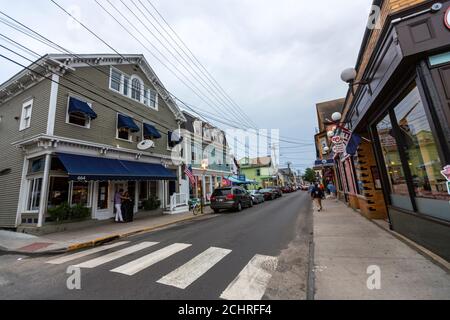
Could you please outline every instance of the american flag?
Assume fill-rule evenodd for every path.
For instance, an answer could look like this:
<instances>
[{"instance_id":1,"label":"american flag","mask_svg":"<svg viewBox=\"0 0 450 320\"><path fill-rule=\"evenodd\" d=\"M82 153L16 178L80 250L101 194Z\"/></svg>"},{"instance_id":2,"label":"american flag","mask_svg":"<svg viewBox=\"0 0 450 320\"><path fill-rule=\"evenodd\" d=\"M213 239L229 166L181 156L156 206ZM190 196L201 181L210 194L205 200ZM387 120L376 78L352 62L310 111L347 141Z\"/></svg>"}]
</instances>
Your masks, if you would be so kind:
<instances>
[{"instance_id":1,"label":"american flag","mask_svg":"<svg viewBox=\"0 0 450 320\"><path fill-rule=\"evenodd\" d=\"M195 185L195 178L192 171L192 167L186 165L185 168L184 172L188 177L192 185Z\"/></svg>"}]
</instances>

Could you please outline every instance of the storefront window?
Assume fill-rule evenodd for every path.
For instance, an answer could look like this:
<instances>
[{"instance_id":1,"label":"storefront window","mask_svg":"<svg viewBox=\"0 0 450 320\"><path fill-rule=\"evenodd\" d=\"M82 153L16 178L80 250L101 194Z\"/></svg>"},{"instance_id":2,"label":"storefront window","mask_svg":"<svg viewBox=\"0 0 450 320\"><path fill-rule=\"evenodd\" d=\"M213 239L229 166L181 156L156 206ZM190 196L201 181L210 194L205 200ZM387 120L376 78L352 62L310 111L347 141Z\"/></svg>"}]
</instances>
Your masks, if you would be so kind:
<instances>
[{"instance_id":1,"label":"storefront window","mask_svg":"<svg viewBox=\"0 0 450 320\"><path fill-rule=\"evenodd\" d=\"M149 184L150 195L157 197L158 197L158 182L156 181L150 181Z\"/></svg>"},{"instance_id":2,"label":"storefront window","mask_svg":"<svg viewBox=\"0 0 450 320\"><path fill-rule=\"evenodd\" d=\"M48 200L48 207L51 208L56 207L68 201L69 185L68 178L64 177L51 177L50 180Z\"/></svg>"},{"instance_id":3,"label":"storefront window","mask_svg":"<svg viewBox=\"0 0 450 320\"><path fill-rule=\"evenodd\" d=\"M393 205L404 209L413 210L413 208L409 196L408 188L405 175L400 158L399 150L397 142L395 138L394 130L389 115L388 115L377 125L377 129L387 173L389 178L391 193L391 200Z\"/></svg>"},{"instance_id":4,"label":"storefront window","mask_svg":"<svg viewBox=\"0 0 450 320\"><path fill-rule=\"evenodd\" d=\"M29 211L38 211L40 206L40 198L42 186L42 183L43 179L41 178L35 178L30 180L29 189L27 209Z\"/></svg>"},{"instance_id":5,"label":"storefront window","mask_svg":"<svg viewBox=\"0 0 450 320\"><path fill-rule=\"evenodd\" d=\"M139 200L144 200L148 199L148 182L146 181L142 181L140 182L139 183Z\"/></svg>"},{"instance_id":6,"label":"storefront window","mask_svg":"<svg viewBox=\"0 0 450 320\"><path fill-rule=\"evenodd\" d=\"M424 202L421 206L421 198L426 199L430 199L441 200L446 203L445 207L448 211L448 202L450 198L447 191L446 180L440 173L443 167L439 156L435 138L434 137L423 106L418 89L415 87L394 110L399 130L398 140L404 146L406 157L411 175L419 211L427 212L429 208Z\"/></svg>"},{"instance_id":7,"label":"storefront window","mask_svg":"<svg viewBox=\"0 0 450 320\"><path fill-rule=\"evenodd\" d=\"M90 191L90 186L88 182L73 182L72 189L72 195L71 204L74 205L81 205L87 207L91 206L90 205L89 197Z\"/></svg>"},{"instance_id":8,"label":"storefront window","mask_svg":"<svg viewBox=\"0 0 450 320\"><path fill-rule=\"evenodd\" d=\"M99 210L103 210L108 208L108 198L109 182L99 182L98 187L98 208Z\"/></svg>"}]
</instances>

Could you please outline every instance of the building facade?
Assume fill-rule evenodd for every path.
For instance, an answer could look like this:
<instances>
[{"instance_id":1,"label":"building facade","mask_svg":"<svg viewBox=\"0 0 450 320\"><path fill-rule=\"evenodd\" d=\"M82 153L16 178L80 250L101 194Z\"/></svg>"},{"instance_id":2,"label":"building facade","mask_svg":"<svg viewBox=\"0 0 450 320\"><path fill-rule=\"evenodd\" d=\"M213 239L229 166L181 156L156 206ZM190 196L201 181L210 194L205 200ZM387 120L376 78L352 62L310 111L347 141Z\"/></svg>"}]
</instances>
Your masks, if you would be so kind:
<instances>
[{"instance_id":1,"label":"building facade","mask_svg":"<svg viewBox=\"0 0 450 320\"><path fill-rule=\"evenodd\" d=\"M450 163L450 1L374 1L373 2L381 8L380 28L366 31L356 66L357 76L355 80L356 85L347 94L343 120L345 127L363 138L354 157L344 154L338 155L338 169L344 184L342 188L350 205L369 218L389 220L392 229L408 237L450 261L450 199L448 177L441 173Z\"/></svg>"},{"instance_id":2,"label":"building facade","mask_svg":"<svg viewBox=\"0 0 450 320\"><path fill-rule=\"evenodd\" d=\"M205 202L208 203L213 192L217 188L222 186L224 182L232 173L232 159L230 155L225 132L189 113L184 111L184 115L187 121L182 125L184 142L182 156L184 159L184 163L191 166L193 174L195 178L195 186L190 183L188 179L185 179L182 188L183 192L191 196L189 198L201 198L202 191ZM206 166L205 169L201 167L203 161Z\"/></svg>"},{"instance_id":3,"label":"building facade","mask_svg":"<svg viewBox=\"0 0 450 320\"><path fill-rule=\"evenodd\" d=\"M134 203L134 211L143 209L145 201L152 197L160 199L162 210L169 205L171 194L179 190L181 182L181 167L173 163L169 136L186 120L174 101L169 97L160 81L142 55L46 55L0 86L0 149L0 183L3 187L0 193L0 227L41 226L51 221L48 210L66 203L89 208L92 219L110 219L114 213L114 193L121 188L128 191Z\"/></svg>"},{"instance_id":4,"label":"building facade","mask_svg":"<svg viewBox=\"0 0 450 320\"><path fill-rule=\"evenodd\" d=\"M278 172L278 165L274 162L272 157L268 156L269 157L248 158L244 158L239 161L240 173L245 176L247 180L255 181L257 183L252 187L257 188L265 188L279 185Z\"/></svg>"}]
</instances>

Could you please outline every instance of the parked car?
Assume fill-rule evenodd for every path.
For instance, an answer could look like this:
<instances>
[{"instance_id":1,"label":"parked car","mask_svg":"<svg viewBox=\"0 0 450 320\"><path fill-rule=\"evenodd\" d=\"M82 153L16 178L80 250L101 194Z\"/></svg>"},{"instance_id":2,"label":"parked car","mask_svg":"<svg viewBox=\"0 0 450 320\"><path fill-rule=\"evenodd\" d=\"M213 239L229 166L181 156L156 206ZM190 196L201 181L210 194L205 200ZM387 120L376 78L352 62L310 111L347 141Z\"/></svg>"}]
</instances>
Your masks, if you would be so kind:
<instances>
[{"instance_id":1,"label":"parked car","mask_svg":"<svg viewBox=\"0 0 450 320\"><path fill-rule=\"evenodd\" d=\"M274 193L276 198L278 198L282 197L283 193L280 187L271 187L268 189L271 189L273 193Z\"/></svg>"},{"instance_id":2,"label":"parked car","mask_svg":"<svg viewBox=\"0 0 450 320\"><path fill-rule=\"evenodd\" d=\"M264 202L265 200L264 195L258 191L256 190L252 190L254 191L250 191L250 194L252 198L254 204L259 204Z\"/></svg>"},{"instance_id":3,"label":"parked car","mask_svg":"<svg viewBox=\"0 0 450 320\"><path fill-rule=\"evenodd\" d=\"M263 189L259 190L259 193L263 195L265 201L269 201L274 200L276 199L276 195L272 189Z\"/></svg>"},{"instance_id":4,"label":"parked car","mask_svg":"<svg viewBox=\"0 0 450 320\"><path fill-rule=\"evenodd\" d=\"M227 187L225 188L221 188L215 189L211 197L211 208L215 213L219 213L222 210L232 210L240 212L243 208L252 207L253 205L253 201L251 195L244 189L240 187Z\"/></svg>"},{"instance_id":5,"label":"parked car","mask_svg":"<svg viewBox=\"0 0 450 320\"><path fill-rule=\"evenodd\" d=\"M287 187L284 187L281 189L283 193L292 193L294 191L291 187L285 186Z\"/></svg>"}]
</instances>

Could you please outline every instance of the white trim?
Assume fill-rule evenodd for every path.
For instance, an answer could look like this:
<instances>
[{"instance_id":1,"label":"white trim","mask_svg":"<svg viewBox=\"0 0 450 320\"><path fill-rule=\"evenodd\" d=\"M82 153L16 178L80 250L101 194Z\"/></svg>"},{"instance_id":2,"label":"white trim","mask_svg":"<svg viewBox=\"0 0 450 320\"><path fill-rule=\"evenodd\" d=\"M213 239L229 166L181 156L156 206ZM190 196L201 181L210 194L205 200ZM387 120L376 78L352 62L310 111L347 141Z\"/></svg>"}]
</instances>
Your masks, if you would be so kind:
<instances>
[{"instance_id":1,"label":"white trim","mask_svg":"<svg viewBox=\"0 0 450 320\"><path fill-rule=\"evenodd\" d=\"M47 154L45 158L45 165L43 179L41 189L41 193L39 213L38 222L37 227L42 227L47 206L48 191L49 185L49 177L51 161L51 155Z\"/></svg>"},{"instance_id":2,"label":"white trim","mask_svg":"<svg viewBox=\"0 0 450 320\"><path fill-rule=\"evenodd\" d=\"M133 117L126 114L125 113L117 112L116 115L116 124L115 128L116 132L116 140L132 143L134 142L133 137L133 133L128 128L128 133L129 137L128 140L121 138L119 138L118 118L119 114L122 115L129 117L133 120L135 120Z\"/></svg>"},{"instance_id":3,"label":"white trim","mask_svg":"<svg viewBox=\"0 0 450 320\"><path fill-rule=\"evenodd\" d=\"M86 125L84 126L79 125L72 123L69 122L69 108L70 98L74 98L87 103L92 110L93 110L93 106L92 103L87 101L83 98L81 98L75 95L69 94L67 101L66 112L66 124L74 126L81 128L90 129L91 125L91 119L90 117L86 117Z\"/></svg>"},{"instance_id":4,"label":"white trim","mask_svg":"<svg viewBox=\"0 0 450 320\"><path fill-rule=\"evenodd\" d=\"M16 217L16 227L20 225L22 222L22 212L26 210L27 197L27 193L28 183L27 176L29 164L29 160L24 157L21 181L19 192L19 197L17 210Z\"/></svg>"},{"instance_id":5,"label":"white trim","mask_svg":"<svg viewBox=\"0 0 450 320\"><path fill-rule=\"evenodd\" d=\"M51 89L50 94L49 106L48 115L47 130L47 134L52 135L54 134L55 122L56 117L57 99L59 87L59 82L60 78L58 74L53 74L52 77Z\"/></svg>"},{"instance_id":6,"label":"white trim","mask_svg":"<svg viewBox=\"0 0 450 320\"><path fill-rule=\"evenodd\" d=\"M31 99L29 99L22 104L22 108L20 122L19 131L22 131L31 127L32 112L33 108L34 100L32 97ZM29 115L26 119L30 120L28 124L25 123L25 110L28 109L29 107Z\"/></svg>"}]
</instances>

